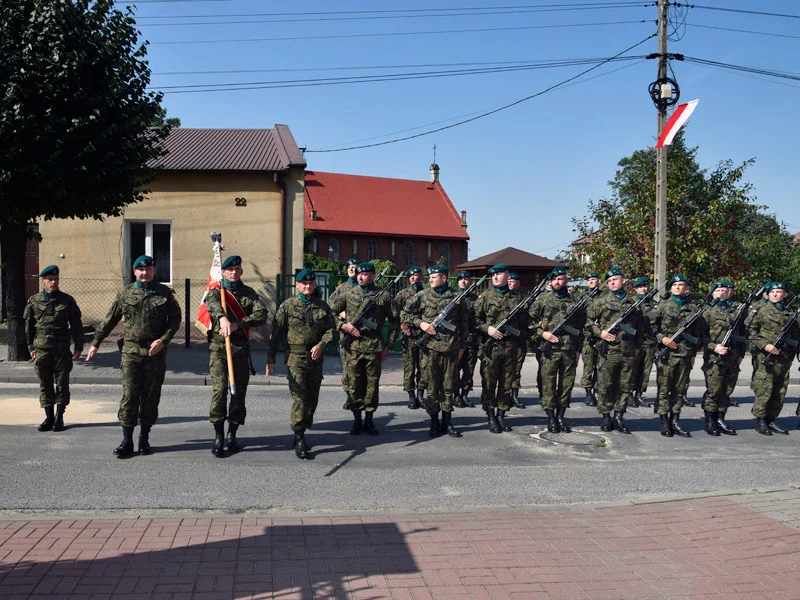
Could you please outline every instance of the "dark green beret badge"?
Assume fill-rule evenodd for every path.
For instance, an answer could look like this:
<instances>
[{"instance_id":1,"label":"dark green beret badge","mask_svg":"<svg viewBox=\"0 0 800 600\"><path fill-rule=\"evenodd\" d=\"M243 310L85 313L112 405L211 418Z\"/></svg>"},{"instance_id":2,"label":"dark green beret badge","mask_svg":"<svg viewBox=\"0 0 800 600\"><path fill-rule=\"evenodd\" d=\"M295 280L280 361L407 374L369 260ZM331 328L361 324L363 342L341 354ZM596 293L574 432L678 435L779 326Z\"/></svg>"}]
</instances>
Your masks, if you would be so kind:
<instances>
[{"instance_id":1,"label":"dark green beret badge","mask_svg":"<svg viewBox=\"0 0 800 600\"><path fill-rule=\"evenodd\" d=\"M149 267L154 266L154 261L152 257L145 255L140 255L134 262L132 268L134 269L142 267Z\"/></svg>"},{"instance_id":2,"label":"dark green beret badge","mask_svg":"<svg viewBox=\"0 0 800 600\"><path fill-rule=\"evenodd\" d=\"M54 265L49 265L43 269L40 273L39 277L52 276L59 276L59 270L58 266Z\"/></svg>"}]
</instances>

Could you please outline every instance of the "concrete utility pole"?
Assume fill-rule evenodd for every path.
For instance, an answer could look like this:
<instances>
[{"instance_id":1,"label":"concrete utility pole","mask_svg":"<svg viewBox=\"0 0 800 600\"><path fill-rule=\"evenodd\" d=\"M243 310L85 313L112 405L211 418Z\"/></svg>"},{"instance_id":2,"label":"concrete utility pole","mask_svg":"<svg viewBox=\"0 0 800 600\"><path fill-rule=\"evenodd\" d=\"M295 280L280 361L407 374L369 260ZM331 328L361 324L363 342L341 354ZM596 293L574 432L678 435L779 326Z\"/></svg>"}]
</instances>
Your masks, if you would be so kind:
<instances>
[{"instance_id":1,"label":"concrete utility pole","mask_svg":"<svg viewBox=\"0 0 800 600\"><path fill-rule=\"evenodd\" d=\"M657 149L656 198L654 257L654 286L658 287L666 281L667 235L667 166L668 150L665 146ZM656 92L659 98L653 97L658 111L656 140L659 137L667 121L667 110L668 104L665 100L672 97L672 90L667 81L667 11L669 4L669 0L658 0L658 79L651 87L651 97Z\"/></svg>"}]
</instances>

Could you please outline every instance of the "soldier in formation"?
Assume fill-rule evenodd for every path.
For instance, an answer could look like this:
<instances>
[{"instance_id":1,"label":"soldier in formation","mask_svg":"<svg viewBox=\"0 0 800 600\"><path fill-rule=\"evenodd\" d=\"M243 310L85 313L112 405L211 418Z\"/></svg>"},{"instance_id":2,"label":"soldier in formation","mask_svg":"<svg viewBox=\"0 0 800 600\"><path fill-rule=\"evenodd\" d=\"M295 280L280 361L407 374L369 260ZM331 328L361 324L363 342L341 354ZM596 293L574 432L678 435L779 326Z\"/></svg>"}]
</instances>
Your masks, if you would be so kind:
<instances>
[{"instance_id":1,"label":"soldier in formation","mask_svg":"<svg viewBox=\"0 0 800 600\"><path fill-rule=\"evenodd\" d=\"M460 271L457 276L458 293L466 294L464 302L469 324L464 348L457 369L457 385L455 393L454 406L458 408L473 408L474 404L469 399L469 394L473 388L474 371L478 360L479 339L475 318L475 307L478 297L475 293L465 291L472 285L471 274L467 271Z\"/></svg>"},{"instance_id":2,"label":"soldier in formation","mask_svg":"<svg viewBox=\"0 0 800 600\"><path fill-rule=\"evenodd\" d=\"M582 340L580 350L583 362L583 369L581 381L581 386L585 390L587 406L598 406L598 401L597 392L595 388L597 381L597 356L594 346L598 340L592 332L586 332ZM599 272L592 271L587 274L587 288L584 293L591 293L599 287L601 281ZM591 298L587 300L585 308L588 310L594 300Z\"/></svg>"},{"instance_id":3,"label":"soldier in formation","mask_svg":"<svg viewBox=\"0 0 800 600\"><path fill-rule=\"evenodd\" d=\"M519 393L521 385L521 371L527 355L529 337L526 335L519 339L520 349L519 355L516 362L514 379L513 379L511 391L511 403L513 407L524 410L525 406L519 399ZM522 293L522 286L519 274L510 271L508 284L510 290L518 295Z\"/></svg>"},{"instance_id":4,"label":"soldier in formation","mask_svg":"<svg viewBox=\"0 0 800 600\"><path fill-rule=\"evenodd\" d=\"M328 299L329 306L333 305L338 297L358 285L357 276L357 268L360 263L359 259L354 257L349 259L346 263L346 270L348 277L345 281L338 285L335 290L331 293ZM346 376L349 371L347 367L348 356L347 349L340 345L339 350L340 358L342 365L342 387L345 394L344 410L352 410L353 404L352 399L349 394L349 387ZM344 319L344 313L340 316Z\"/></svg>"},{"instance_id":5,"label":"soldier in formation","mask_svg":"<svg viewBox=\"0 0 800 600\"><path fill-rule=\"evenodd\" d=\"M656 306L657 299L646 300L640 308L643 317L641 323L643 336L641 349L634 362L631 380L629 405L635 407L652 405L644 396L648 386L652 370L656 345L656 341L650 318L652 312ZM642 300L650 291L650 278L642 276L635 279L633 285L637 300Z\"/></svg>"},{"instance_id":6,"label":"soldier in formation","mask_svg":"<svg viewBox=\"0 0 800 600\"><path fill-rule=\"evenodd\" d=\"M408 393L408 408L416 410L421 407L425 389L420 361L421 353L420 347L415 343L418 337L418 331L413 331L409 323L405 322L401 319L400 327L402 332L401 339L403 350L402 356L403 362L403 389ZM423 277L421 268L417 266L412 266L407 271L409 285L395 295L396 311L401 314L407 303L418 293L423 290Z\"/></svg>"}]
</instances>

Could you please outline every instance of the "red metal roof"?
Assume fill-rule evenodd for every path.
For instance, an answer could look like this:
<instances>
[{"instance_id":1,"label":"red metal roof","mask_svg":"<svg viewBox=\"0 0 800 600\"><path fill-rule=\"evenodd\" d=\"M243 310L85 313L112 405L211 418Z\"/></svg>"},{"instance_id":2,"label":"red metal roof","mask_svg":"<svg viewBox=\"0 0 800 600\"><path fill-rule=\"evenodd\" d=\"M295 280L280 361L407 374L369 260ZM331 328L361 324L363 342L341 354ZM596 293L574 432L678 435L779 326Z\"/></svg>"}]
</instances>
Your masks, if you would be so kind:
<instances>
[{"instance_id":1,"label":"red metal roof","mask_svg":"<svg viewBox=\"0 0 800 600\"><path fill-rule=\"evenodd\" d=\"M481 269L490 267L496 264L503 263L509 265L510 268L552 268L558 266L564 266L563 262L556 261L511 247L508 247L490 254L469 261L456 266L455 269Z\"/></svg>"},{"instance_id":2,"label":"red metal roof","mask_svg":"<svg viewBox=\"0 0 800 600\"><path fill-rule=\"evenodd\" d=\"M432 238L469 239L469 235L461 225L461 218L439 182L433 182L307 171L305 177L305 228L313 231L324 232L389 235ZM312 220L312 210L316 212L316 220Z\"/></svg>"}]
</instances>

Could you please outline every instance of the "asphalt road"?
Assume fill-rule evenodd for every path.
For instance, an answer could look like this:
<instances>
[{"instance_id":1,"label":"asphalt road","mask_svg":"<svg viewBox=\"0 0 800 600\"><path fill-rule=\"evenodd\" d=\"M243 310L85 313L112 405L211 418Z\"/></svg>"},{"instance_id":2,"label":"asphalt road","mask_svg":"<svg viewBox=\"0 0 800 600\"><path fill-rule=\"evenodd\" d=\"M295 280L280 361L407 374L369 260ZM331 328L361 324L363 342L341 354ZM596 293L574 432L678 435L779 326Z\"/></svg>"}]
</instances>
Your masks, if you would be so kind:
<instances>
[{"instance_id":1,"label":"asphalt road","mask_svg":"<svg viewBox=\"0 0 800 600\"><path fill-rule=\"evenodd\" d=\"M512 433L489 434L481 408L456 410L455 421L465 437L428 439L426 414L405 408L406 394L397 388L381 389L382 404L376 419L380 436L349 436L350 415L341 409L342 392L324 387L314 429L306 435L313 448L313 461L300 461L293 455L288 418L290 402L286 387L254 387L248 399L249 419L239 433L245 451L220 460L209 452L213 431L207 420L210 388L193 386L164 386L160 419L151 436L155 454L120 461L111 452L121 437L115 414L121 387L110 385L73 385L73 402L66 413L67 430L61 433L38 433L35 427L42 417L36 385L1 384L0 399L0 515L22 511L80 511L93 516L109 512L170 511L266 512L279 514L367 511L431 511L597 503L643 502L703 494L786 487L800 484L797 466L800 455L800 436L794 411L800 387L791 385L780 424L793 430L790 436L763 437L754 432L747 387L741 386L737 397L743 406L731 410L728 421L740 431L737 437L712 438L702 431L702 410L686 408L681 422L695 433L689 439L661 437L653 409L630 409L628 416L634 435L601 434L596 409L586 407L578 390L569 416L576 431L596 435L587 446L556 443L529 435L544 432L547 421L538 406L511 412ZM703 389L692 387L690 395L698 399Z\"/></svg>"}]
</instances>

